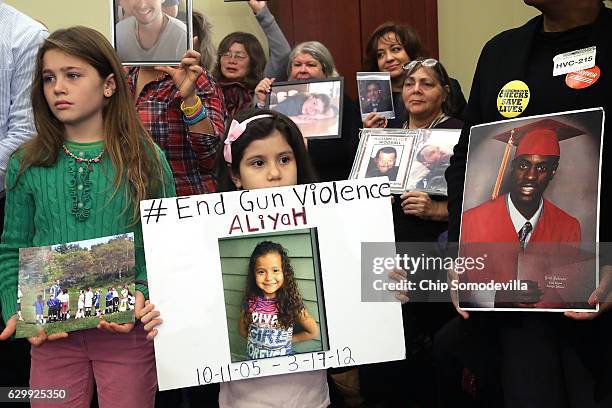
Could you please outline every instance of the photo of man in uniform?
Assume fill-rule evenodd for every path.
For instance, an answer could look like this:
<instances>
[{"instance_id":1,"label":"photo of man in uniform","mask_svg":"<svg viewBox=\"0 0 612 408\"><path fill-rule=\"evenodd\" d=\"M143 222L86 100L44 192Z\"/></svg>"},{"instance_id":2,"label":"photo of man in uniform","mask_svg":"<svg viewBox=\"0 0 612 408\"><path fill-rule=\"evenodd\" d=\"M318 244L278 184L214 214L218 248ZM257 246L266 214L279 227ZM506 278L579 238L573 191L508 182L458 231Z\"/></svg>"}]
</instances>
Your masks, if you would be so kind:
<instances>
[{"instance_id":1,"label":"photo of man in uniform","mask_svg":"<svg viewBox=\"0 0 612 408\"><path fill-rule=\"evenodd\" d=\"M392 146L384 146L377 151L375 156L371 161L366 171L365 177L371 177L388 176L389 181L395 181L397 177L399 167L397 166L398 154L396 148Z\"/></svg>"},{"instance_id":2,"label":"photo of man in uniform","mask_svg":"<svg viewBox=\"0 0 612 408\"><path fill-rule=\"evenodd\" d=\"M127 17L117 23L115 29L115 42L117 53L123 62L137 62L180 61L188 46L187 39L187 27L185 23L163 12L162 5L164 0L119 0L119 4Z\"/></svg>"}]
</instances>

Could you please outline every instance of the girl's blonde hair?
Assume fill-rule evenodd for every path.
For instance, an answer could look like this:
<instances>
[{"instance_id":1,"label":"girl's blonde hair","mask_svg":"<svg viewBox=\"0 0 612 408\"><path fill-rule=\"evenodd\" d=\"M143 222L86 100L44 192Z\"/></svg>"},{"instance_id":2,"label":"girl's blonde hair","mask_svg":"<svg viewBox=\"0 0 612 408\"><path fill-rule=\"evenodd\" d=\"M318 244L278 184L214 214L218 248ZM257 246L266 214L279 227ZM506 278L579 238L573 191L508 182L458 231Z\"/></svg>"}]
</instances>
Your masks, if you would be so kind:
<instances>
[{"instance_id":1,"label":"girl's blonde hair","mask_svg":"<svg viewBox=\"0 0 612 408\"><path fill-rule=\"evenodd\" d=\"M123 185L127 198L125 211L131 210L134 222L139 219L139 202L161 192L163 188L163 174L161 160L154 142L139 120L127 83L123 68L113 48L103 35L92 29L80 26L54 31L43 43L37 54L35 72L31 91L33 114L37 135L22 146L22 156L19 175L32 166L40 166L47 167L55 164L64 141L65 127L54 115L46 102L43 86L43 58L46 52L55 49L83 60L94 68L103 80L112 74L116 83L116 89L112 96L107 99L103 109L105 155L109 157L115 172L113 196Z\"/></svg>"}]
</instances>

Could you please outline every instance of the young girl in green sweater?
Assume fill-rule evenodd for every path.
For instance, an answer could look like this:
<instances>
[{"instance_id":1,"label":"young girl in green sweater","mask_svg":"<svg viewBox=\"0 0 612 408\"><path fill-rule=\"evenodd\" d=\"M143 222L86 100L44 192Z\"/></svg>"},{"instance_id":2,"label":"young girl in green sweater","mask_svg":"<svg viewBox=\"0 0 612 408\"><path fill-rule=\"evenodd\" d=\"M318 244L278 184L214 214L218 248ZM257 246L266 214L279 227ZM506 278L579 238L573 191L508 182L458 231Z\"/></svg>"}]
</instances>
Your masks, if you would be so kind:
<instances>
[{"instance_id":1,"label":"young girl in green sweater","mask_svg":"<svg viewBox=\"0 0 612 408\"><path fill-rule=\"evenodd\" d=\"M136 256L136 319L148 296L138 202L145 199L175 195L172 175L166 160L141 124L134 109L122 67L112 47L100 33L83 26L57 30L45 41L38 52L32 88L32 106L37 135L14 154L9 162L6 179L6 204L4 230L0 247L0 300L7 327L0 336L0 341L10 337L15 330L19 248L57 244L131 232L135 234ZM97 329L47 335L41 330L38 336L28 339L32 345L30 387L42 389L65 389L67 397L56 406L89 406L95 380L100 406L153 407L156 387L154 352L140 323L122 325L101 320ZM194 82L198 75L197 62L190 61L175 69L188 82ZM47 400L32 401L32 407L45 405Z\"/></svg>"}]
</instances>

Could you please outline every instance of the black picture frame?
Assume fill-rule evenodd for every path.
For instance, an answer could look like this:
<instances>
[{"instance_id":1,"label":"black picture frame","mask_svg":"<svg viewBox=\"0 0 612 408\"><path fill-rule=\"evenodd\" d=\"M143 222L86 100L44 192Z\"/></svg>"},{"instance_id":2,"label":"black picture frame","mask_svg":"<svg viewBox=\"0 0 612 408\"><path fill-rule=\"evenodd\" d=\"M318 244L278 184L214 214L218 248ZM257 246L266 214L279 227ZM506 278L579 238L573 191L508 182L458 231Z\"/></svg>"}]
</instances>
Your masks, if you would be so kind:
<instances>
[{"instance_id":1,"label":"black picture frame","mask_svg":"<svg viewBox=\"0 0 612 408\"><path fill-rule=\"evenodd\" d=\"M292 81L273 82L271 86L271 91L268 95L266 102L266 108L285 114L293 120L301 131L305 138L320 139L328 139L341 138L342 133L342 129L344 86L344 77L328 77L330 78ZM308 95L315 93L320 94L324 92L314 92L310 90L312 84L317 85L311 88L319 88L319 84L326 84L330 84L329 92L324 93L330 100L330 110L337 110L337 114L328 118L314 118L309 121L306 117L302 123L299 122L307 115L290 115L287 109L274 109L279 105L278 98L278 92L296 92L284 98L292 97L297 94ZM334 118L333 124L325 128L324 120ZM337 104L333 103L337 100ZM293 107L295 109L297 105Z\"/></svg>"}]
</instances>

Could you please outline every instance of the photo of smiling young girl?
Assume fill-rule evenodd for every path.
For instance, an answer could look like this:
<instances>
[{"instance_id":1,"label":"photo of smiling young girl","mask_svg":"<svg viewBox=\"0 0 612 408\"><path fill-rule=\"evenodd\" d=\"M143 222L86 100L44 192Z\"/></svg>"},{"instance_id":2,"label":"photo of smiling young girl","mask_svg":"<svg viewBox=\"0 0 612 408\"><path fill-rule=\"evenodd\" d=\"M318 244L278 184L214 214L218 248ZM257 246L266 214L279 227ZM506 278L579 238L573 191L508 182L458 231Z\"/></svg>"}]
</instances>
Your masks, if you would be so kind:
<instances>
[{"instance_id":1,"label":"photo of smiling young girl","mask_svg":"<svg viewBox=\"0 0 612 408\"><path fill-rule=\"evenodd\" d=\"M238 331L241 336L247 338L247 348L246 353L249 359L259 359L293 354L293 344L313 339L319 335L319 327L317 323L305 307L301 294L297 286L291 262L284 247L277 243L269 241L261 241L253 250L249 262L245 293L241 310L241 317L238 321ZM294 334L294 327L297 323L303 330Z\"/></svg>"}]
</instances>

